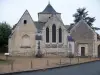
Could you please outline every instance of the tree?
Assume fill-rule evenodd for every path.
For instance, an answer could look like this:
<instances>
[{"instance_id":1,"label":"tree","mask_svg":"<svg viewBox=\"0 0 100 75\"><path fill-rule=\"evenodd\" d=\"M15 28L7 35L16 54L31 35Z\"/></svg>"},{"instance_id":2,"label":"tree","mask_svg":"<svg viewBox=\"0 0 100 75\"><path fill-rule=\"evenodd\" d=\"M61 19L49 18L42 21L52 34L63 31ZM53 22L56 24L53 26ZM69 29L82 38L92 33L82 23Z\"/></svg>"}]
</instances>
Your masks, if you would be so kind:
<instances>
[{"instance_id":1,"label":"tree","mask_svg":"<svg viewBox=\"0 0 100 75\"><path fill-rule=\"evenodd\" d=\"M8 51L4 49L6 48L7 49L8 44L8 40L9 36L11 33L11 29L10 25L5 22L1 23L0 24L0 52L4 52Z\"/></svg>"},{"instance_id":2,"label":"tree","mask_svg":"<svg viewBox=\"0 0 100 75\"><path fill-rule=\"evenodd\" d=\"M92 27L92 29L96 30L100 30L100 28L96 27L93 27L93 22L96 20L95 17L89 17L88 15L88 11L86 11L86 8L78 8L77 11L73 16L75 19L74 20L74 24L75 24L81 20L81 19L85 20L87 24L91 27Z\"/></svg>"}]
</instances>

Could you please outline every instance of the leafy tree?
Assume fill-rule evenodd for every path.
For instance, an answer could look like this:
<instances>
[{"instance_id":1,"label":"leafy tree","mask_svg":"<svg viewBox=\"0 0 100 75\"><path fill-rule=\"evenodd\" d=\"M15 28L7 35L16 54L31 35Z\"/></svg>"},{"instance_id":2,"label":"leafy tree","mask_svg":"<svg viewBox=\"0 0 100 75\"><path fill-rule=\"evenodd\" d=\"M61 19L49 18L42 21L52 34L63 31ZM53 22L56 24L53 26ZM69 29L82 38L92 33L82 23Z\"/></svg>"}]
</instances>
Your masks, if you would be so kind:
<instances>
[{"instance_id":1,"label":"leafy tree","mask_svg":"<svg viewBox=\"0 0 100 75\"><path fill-rule=\"evenodd\" d=\"M96 27L93 27L93 22L96 20L95 17L89 17L88 15L88 11L86 11L86 8L78 8L77 11L73 16L75 19L74 20L74 24L75 24L81 20L81 19L85 20L87 24L95 30L100 30L100 28Z\"/></svg>"},{"instance_id":2,"label":"leafy tree","mask_svg":"<svg viewBox=\"0 0 100 75\"><path fill-rule=\"evenodd\" d=\"M1 23L0 24L0 52L3 52L8 51L4 49L6 48L7 49L8 44L8 40L9 36L11 33L11 29L10 25L5 22Z\"/></svg>"}]
</instances>

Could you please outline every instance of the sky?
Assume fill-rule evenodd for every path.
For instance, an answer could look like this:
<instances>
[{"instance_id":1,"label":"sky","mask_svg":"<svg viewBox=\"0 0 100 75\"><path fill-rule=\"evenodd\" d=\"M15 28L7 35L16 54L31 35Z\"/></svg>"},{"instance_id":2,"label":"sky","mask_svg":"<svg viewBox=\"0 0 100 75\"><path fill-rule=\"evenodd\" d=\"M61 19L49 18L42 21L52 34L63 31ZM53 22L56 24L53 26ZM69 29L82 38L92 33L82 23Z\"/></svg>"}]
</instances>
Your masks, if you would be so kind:
<instances>
[{"instance_id":1,"label":"sky","mask_svg":"<svg viewBox=\"0 0 100 75\"><path fill-rule=\"evenodd\" d=\"M95 17L96 19L96 20L93 24L95 25L93 26L100 27L99 20L100 22L100 0L0 0L0 22L6 22L12 26L18 22L20 18L23 14L26 9L28 10L33 20L36 21L38 20L38 14L36 13L43 11L47 5L49 1L50 3L57 12L61 13L61 17L65 25L70 25L68 24L73 23L74 18L73 15L76 11L76 9L80 8L85 7L88 12L89 16L91 17ZM96 31L99 33L100 35L100 31Z\"/></svg>"}]
</instances>

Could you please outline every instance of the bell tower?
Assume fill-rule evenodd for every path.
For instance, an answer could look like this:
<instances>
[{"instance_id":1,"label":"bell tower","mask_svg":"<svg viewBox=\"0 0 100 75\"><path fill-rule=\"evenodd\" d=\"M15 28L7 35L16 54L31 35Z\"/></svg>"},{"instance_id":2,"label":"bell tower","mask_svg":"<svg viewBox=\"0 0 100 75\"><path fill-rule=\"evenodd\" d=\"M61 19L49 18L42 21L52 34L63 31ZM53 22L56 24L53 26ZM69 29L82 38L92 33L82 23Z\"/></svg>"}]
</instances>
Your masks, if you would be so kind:
<instances>
[{"instance_id":1,"label":"bell tower","mask_svg":"<svg viewBox=\"0 0 100 75\"><path fill-rule=\"evenodd\" d=\"M48 4L45 9L41 12L38 13L38 21L41 22L47 22L49 18L53 15L55 15L59 18L61 18L61 13L56 12L55 10L50 3L49 1Z\"/></svg>"}]
</instances>

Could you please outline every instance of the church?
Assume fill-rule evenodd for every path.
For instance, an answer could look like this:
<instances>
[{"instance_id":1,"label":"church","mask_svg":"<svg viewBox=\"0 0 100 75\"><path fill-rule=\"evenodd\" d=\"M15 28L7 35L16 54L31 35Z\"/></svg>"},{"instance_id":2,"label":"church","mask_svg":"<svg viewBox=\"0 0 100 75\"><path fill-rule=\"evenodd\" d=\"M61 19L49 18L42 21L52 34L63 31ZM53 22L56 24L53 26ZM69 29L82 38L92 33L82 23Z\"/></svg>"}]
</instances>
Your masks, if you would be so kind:
<instances>
[{"instance_id":1,"label":"church","mask_svg":"<svg viewBox=\"0 0 100 75\"><path fill-rule=\"evenodd\" d=\"M49 2L45 9L41 12L38 13L38 21L34 21L28 11L27 9L17 23L13 26L11 35L9 36L8 45L8 52L13 56L35 56L37 54L38 50L38 46L40 46L40 50L43 55L50 54L55 54L60 55L67 56L71 53L74 56L87 56L96 57L100 57L100 38L98 34L86 23L83 19L81 20L76 24L74 26L70 25L64 25L64 24L61 18L61 13L60 13L56 11L55 10ZM40 45L38 44L40 41Z\"/></svg>"}]
</instances>

